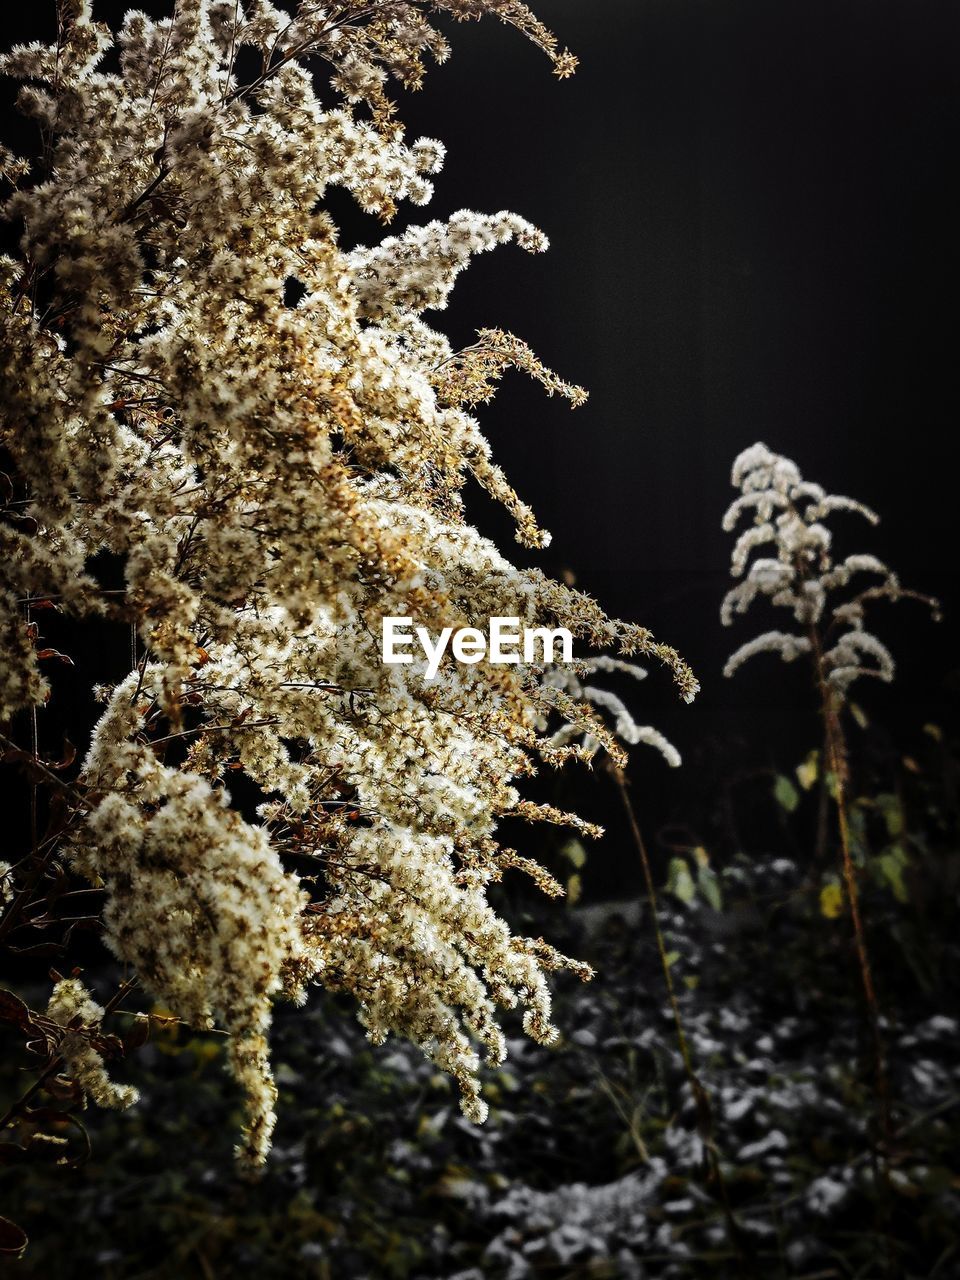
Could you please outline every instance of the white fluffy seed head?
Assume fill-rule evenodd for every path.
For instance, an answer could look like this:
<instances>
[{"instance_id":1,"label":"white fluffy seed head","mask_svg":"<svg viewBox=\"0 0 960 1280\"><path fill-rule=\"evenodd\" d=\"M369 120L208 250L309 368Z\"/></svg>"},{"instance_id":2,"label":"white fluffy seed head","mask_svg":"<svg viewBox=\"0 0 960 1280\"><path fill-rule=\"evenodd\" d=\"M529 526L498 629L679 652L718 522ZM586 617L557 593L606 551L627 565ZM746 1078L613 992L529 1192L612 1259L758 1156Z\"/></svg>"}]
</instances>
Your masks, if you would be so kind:
<instances>
[{"instance_id":1,"label":"white fluffy seed head","mask_svg":"<svg viewBox=\"0 0 960 1280\"><path fill-rule=\"evenodd\" d=\"M741 453L734 462L731 482L742 491L725 512L722 528L731 533L746 514L754 519L739 535L732 552L731 574L740 580L724 597L720 620L728 626L760 598L791 612L799 632L769 630L740 646L727 661L724 674L731 677L750 657L772 651L788 662L819 651L823 677L841 698L856 678L867 674L888 682L894 678L894 663L888 649L863 626L866 605L875 598L898 599L905 595L896 576L872 554L855 554L838 561L833 556L833 533L825 522L836 512L854 512L876 525L878 518L872 510L851 498L827 494L820 485L803 480L797 465L758 442ZM872 581L847 598L836 597L858 575L871 575ZM926 600L935 610L937 602Z\"/></svg>"}]
</instances>

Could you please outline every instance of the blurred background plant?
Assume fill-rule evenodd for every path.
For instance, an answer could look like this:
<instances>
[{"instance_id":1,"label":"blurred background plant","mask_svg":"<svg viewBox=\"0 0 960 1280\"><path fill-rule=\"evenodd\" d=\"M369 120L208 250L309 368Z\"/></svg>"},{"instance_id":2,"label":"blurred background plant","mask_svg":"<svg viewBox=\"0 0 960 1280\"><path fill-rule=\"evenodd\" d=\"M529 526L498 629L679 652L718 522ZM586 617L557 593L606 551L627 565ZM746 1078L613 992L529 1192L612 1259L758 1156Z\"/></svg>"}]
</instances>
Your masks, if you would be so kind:
<instances>
[{"instance_id":1,"label":"blurred background plant","mask_svg":"<svg viewBox=\"0 0 960 1280\"><path fill-rule=\"evenodd\" d=\"M876 1100L876 1122L872 1136L874 1160L887 1193L890 1189L889 1153L894 1140L892 1103L881 1014L860 902L860 881L868 847L862 837L854 843L851 814L856 811L858 836L865 837L864 808L850 809L850 769L845 722L849 692L855 681L871 676L889 684L894 680L895 662L888 648L865 624L867 611L881 601L893 603L912 598L927 604L939 621L939 602L904 588L895 573L875 555L858 553L837 557L830 520L836 512L853 512L875 526L880 518L856 499L827 493L820 484L804 481L796 464L758 442L737 456L730 479L741 491L724 516L723 529L733 532L745 514L750 518L732 550L731 573L742 580L726 594L720 614L725 626L759 599L792 615L793 630L768 630L743 644L729 657L723 673L731 677L747 659L771 651L787 662L809 658L823 730L823 752L809 756L797 775L803 786L820 779L819 853L825 843L829 798L834 801L839 849L840 883L831 878L821 890L820 907L829 918L840 915L844 902L850 917L871 1042ZM875 864L902 901L907 898L901 875L908 855L900 843L885 847ZM795 803L791 782L778 777L774 790L785 807ZM889 836L902 835L902 813L895 814L888 803L885 808ZM879 1210L878 1232L885 1232L886 1202Z\"/></svg>"}]
</instances>

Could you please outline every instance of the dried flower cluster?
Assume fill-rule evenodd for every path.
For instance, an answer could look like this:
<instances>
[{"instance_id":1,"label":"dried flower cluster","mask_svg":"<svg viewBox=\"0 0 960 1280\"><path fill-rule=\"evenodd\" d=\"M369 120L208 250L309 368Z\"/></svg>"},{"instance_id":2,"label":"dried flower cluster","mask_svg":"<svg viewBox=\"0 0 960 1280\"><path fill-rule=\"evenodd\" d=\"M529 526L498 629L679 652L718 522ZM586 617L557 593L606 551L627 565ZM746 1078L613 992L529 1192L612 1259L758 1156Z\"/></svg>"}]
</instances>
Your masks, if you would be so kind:
<instances>
[{"instance_id":1,"label":"dried flower cluster","mask_svg":"<svg viewBox=\"0 0 960 1280\"><path fill-rule=\"evenodd\" d=\"M47 1009L47 1018L65 1030L57 1050L64 1061L65 1069L87 1097L102 1107L122 1110L134 1104L139 1096L135 1088L117 1084L109 1079L103 1057L97 1046L104 1011L77 978L63 978L55 985Z\"/></svg>"},{"instance_id":2,"label":"dried flower cluster","mask_svg":"<svg viewBox=\"0 0 960 1280\"><path fill-rule=\"evenodd\" d=\"M745 514L753 519L738 537L732 555L731 573L741 580L725 596L720 617L728 626L758 598L767 598L773 605L790 610L797 629L768 631L741 645L726 662L725 674L730 676L749 658L761 652L776 652L786 662L805 654L813 656L833 695L843 699L853 681L866 674L888 682L894 677L894 661L887 647L863 625L868 603L882 598L894 602L906 597L922 600L936 610L936 602L903 588L895 574L873 554L855 554L834 560L831 533L824 521L835 511L855 512L875 525L879 518L866 506L848 497L827 494L820 485L803 480L796 464L758 443L739 454L732 468L732 484L742 491L724 515L723 528L732 532ZM850 584L861 575L868 575L868 585L850 594ZM768 548L775 554L753 556L755 551Z\"/></svg>"},{"instance_id":3,"label":"dried flower cluster","mask_svg":"<svg viewBox=\"0 0 960 1280\"><path fill-rule=\"evenodd\" d=\"M300 999L311 982L354 994L372 1041L407 1035L460 1082L466 1114L482 1119L477 1044L493 1062L505 1053L496 1009L520 1005L530 1035L551 1040L549 970L580 967L538 939L515 936L487 903L486 887L509 867L539 868L496 840L502 815L578 825L570 816L521 800L514 783L544 762L587 754L576 733L620 752L591 702L613 711L627 740L647 740L613 703L532 667L444 666L437 681L425 680L423 666L385 667L378 651L381 618L406 615L434 631L514 615L526 626L566 626L589 648L660 658L690 700L697 684L678 655L641 628L610 621L589 597L510 563L464 520L461 491L471 477L514 514L521 543L541 546L547 539L499 469L469 407L489 398L504 368L520 366L577 404L584 394L547 372L517 338L491 330L462 352L424 322L473 255L512 239L531 252L547 247L542 234L515 215L462 212L347 253L323 202L330 188L345 188L366 212L388 220L402 201L427 202L444 148L428 138L406 143L384 86L419 84L425 56L448 52L425 13L503 18L541 46L564 76L574 61L517 0L300 4L293 17L267 0L180 0L162 22L132 11L117 35L93 20L89 0L62 0L55 45L14 48L0 68L23 82L19 106L39 123L44 147L33 163L4 152L0 170L13 189L4 214L21 225L20 255L0 261L0 405L13 485L3 509L0 723L43 703L50 693L29 608L50 602L71 617L116 620L133 628L136 662L128 678L101 693L106 704L73 794L82 820L71 832L71 864L106 893L105 937L151 992L187 1022L231 1033L230 1063L249 1100L243 1155L262 1162L274 1117L267 1039L273 997ZM54 1002L64 1016L94 1019L77 993L62 987ZM257 812L232 806L227 782L260 789ZM95 1063L77 1052L76 1074L103 1092ZM332 67L331 85L316 88L311 67ZM245 81L236 68L252 54L260 70ZM107 589L106 572L122 572L122 589ZM549 721L574 726L555 739ZM102 60L118 45L117 70Z\"/></svg>"},{"instance_id":4,"label":"dried flower cluster","mask_svg":"<svg viewBox=\"0 0 960 1280\"><path fill-rule=\"evenodd\" d=\"M624 674L635 680L644 680L648 672L638 664L604 655L595 655L576 664L576 668L556 666L544 674L544 684L567 691L578 702L585 702L599 708L613 724L613 731L619 740L630 745L647 745L658 751L670 767L679 767L682 762L678 750L661 732L652 726L638 724L620 696L608 688L583 683L584 679L599 672ZM568 722L555 732L550 739L552 746L562 746L580 737L584 752L592 757L602 745L599 739L576 722ZM548 723L543 721L540 726L545 731Z\"/></svg>"}]
</instances>

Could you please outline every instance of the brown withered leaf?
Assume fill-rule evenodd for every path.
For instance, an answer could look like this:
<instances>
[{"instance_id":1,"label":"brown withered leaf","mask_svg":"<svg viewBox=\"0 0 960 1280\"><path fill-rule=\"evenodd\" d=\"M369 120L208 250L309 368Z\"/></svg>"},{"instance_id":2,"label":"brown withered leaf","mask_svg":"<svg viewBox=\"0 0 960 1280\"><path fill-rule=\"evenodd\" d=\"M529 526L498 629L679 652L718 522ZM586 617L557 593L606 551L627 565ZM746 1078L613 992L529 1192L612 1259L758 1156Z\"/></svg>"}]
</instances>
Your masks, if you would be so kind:
<instances>
[{"instance_id":1,"label":"brown withered leaf","mask_svg":"<svg viewBox=\"0 0 960 1280\"><path fill-rule=\"evenodd\" d=\"M69 1118L67 1114L55 1108L47 1106L24 1107L19 1113L22 1120L38 1128L39 1126L49 1124L57 1126L69 1123Z\"/></svg>"},{"instance_id":2,"label":"brown withered leaf","mask_svg":"<svg viewBox=\"0 0 960 1280\"><path fill-rule=\"evenodd\" d=\"M46 1081L45 1088L49 1094L66 1102L81 1102L83 1097L82 1089L75 1081L64 1075L57 1075Z\"/></svg>"},{"instance_id":3,"label":"brown withered leaf","mask_svg":"<svg viewBox=\"0 0 960 1280\"><path fill-rule=\"evenodd\" d=\"M91 1037L91 1043L100 1055L106 1059L122 1058L124 1054L124 1042L120 1037L112 1033L100 1034Z\"/></svg>"},{"instance_id":4,"label":"brown withered leaf","mask_svg":"<svg viewBox=\"0 0 960 1280\"><path fill-rule=\"evenodd\" d=\"M20 1227L8 1219L0 1217L0 1255L18 1257L24 1253L28 1243L28 1238Z\"/></svg>"},{"instance_id":5,"label":"brown withered leaf","mask_svg":"<svg viewBox=\"0 0 960 1280\"><path fill-rule=\"evenodd\" d=\"M13 512L6 512L6 517L12 525L13 525L23 533L29 536L35 535L39 529L39 523L32 517L26 516Z\"/></svg>"},{"instance_id":6,"label":"brown withered leaf","mask_svg":"<svg viewBox=\"0 0 960 1280\"><path fill-rule=\"evenodd\" d=\"M62 749L60 758L56 761L45 761L47 768L54 770L62 770L67 768L75 762L77 755L77 747L64 736Z\"/></svg>"},{"instance_id":7,"label":"brown withered leaf","mask_svg":"<svg viewBox=\"0 0 960 1280\"><path fill-rule=\"evenodd\" d=\"M65 794L59 790L54 790L49 794L48 805L48 817L45 834L45 839L49 840L63 831L70 821L70 812Z\"/></svg>"},{"instance_id":8,"label":"brown withered leaf","mask_svg":"<svg viewBox=\"0 0 960 1280\"><path fill-rule=\"evenodd\" d=\"M36 1045L41 1044L45 1051L50 1051L58 1042L57 1027L50 1020L31 1009L18 997L8 990L2 989L0 993L0 1022L14 1026L27 1037L26 1047L32 1052L40 1052Z\"/></svg>"},{"instance_id":9,"label":"brown withered leaf","mask_svg":"<svg viewBox=\"0 0 960 1280\"><path fill-rule=\"evenodd\" d=\"M47 1163L61 1166L65 1166L73 1160L68 1154L69 1140L61 1135L40 1131L33 1134L29 1140L26 1149L27 1154L34 1163Z\"/></svg>"},{"instance_id":10,"label":"brown withered leaf","mask_svg":"<svg viewBox=\"0 0 960 1280\"><path fill-rule=\"evenodd\" d=\"M3 988L0 992L0 1021L16 1027L26 1038L25 1046L28 1052L48 1056L52 1054L59 1042L59 1028L51 1020L29 1008L26 1004L10 991ZM18 950L11 946L9 950Z\"/></svg>"},{"instance_id":11,"label":"brown withered leaf","mask_svg":"<svg viewBox=\"0 0 960 1280\"><path fill-rule=\"evenodd\" d=\"M32 1012L25 1002L8 990L0 988L0 1021L10 1023L24 1030L32 1021Z\"/></svg>"},{"instance_id":12,"label":"brown withered leaf","mask_svg":"<svg viewBox=\"0 0 960 1280\"><path fill-rule=\"evenodd\" d=\"M150 1016L140 1014L135 1017L132 1025L123 1040L124 1052L130 1052L141 1047L149 1040L151 1025Z\"/></svg>"},{"instance_id":13,"label":"brown withered leaf","mask_svg":"<svg viewBox=\"0 0 960 1280\"><path fill-rule=\"evenodd\" d=\"M48 647L38 650L36 655L39 660L50 659L57 660L67 665L74 666L74 662L71 657L53 648Z\"/></svg>"},{"instance_id":14,"label":"brown withered leaf","mask_svg":"<svg viewBox=\"0 0 960 1280\"><path fill-rule=\"evenodd\" d=\"M62 1166L77 1167L86 1161L91 1153L91 1145L87 1129L78 1116L71 1111L60 1111L50 1107L27 1108L23 1113L23 1118L26 1123L37 1126L37 1131L24 1141L28 1156ZM60 1133L52 1132L46 1126L56 1129L72 1130L80 1139L79 1146L70 1151L69 1140Z\"/></svg>"}]
</instances>

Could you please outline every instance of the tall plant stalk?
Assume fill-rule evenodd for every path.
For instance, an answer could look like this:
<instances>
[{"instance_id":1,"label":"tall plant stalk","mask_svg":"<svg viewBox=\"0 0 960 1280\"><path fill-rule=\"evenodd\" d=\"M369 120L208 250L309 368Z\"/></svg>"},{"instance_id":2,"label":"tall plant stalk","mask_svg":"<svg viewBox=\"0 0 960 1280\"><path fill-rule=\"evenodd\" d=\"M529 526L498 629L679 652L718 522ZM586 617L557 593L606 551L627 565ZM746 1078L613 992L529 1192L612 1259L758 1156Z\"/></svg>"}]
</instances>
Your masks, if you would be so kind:
<instances>
[{"instance_id":1,"label":"tall plant stalk","mask_svg":"<svg viewBox=\"0 0 960 1280\"><path fill-rule=\"evenodd\" d=\"M860 904L856 865L853 857L849 823L847 792L849 779L845 736L836 696L829 684L824 668L822 643L816 628L811 628L811 644L820 698L827 750L826 767L832 779L837 816L841 868L846 899L849 908L859 971L873 1050L876 1092L881 1135L887 1141L892 1131L888 1077L881 1025L881 1016Z\"/></svg>"},{"instance_id":2,"label":"tall plant stalk","mask_svg":"<svg viewBox=\"0 0 960 1280\"><path fill-rule=\"evenodd\" d=\"M726 625L760 598L791 615L794 625L788 630L768 630L743 644L729 657L724 673L731 676L746 660L767 651L790 663L801 656L810 659L818 692L824 736L824 756L815 850L818 863L826 851L830 790L836 803L841 875L850 916L872 1050L877 1122L871 1154L879 1190L878 1234L887 1246L886 1272L893 1275L895 1268L884 1223L890 1194L889 1159L892 1131L890 1094L880 1010L862 915L849 821L847 750L841 715L852 683L868 676L889 684L895 676L894 658L883 642L865 626L868 608L879 599L895 603L907 597L922 601L939 617L937 601L903 588L896 574L872 553L835 557L831 524L835 512L851 512L876 525L878 517L872 510L852 498L827 493L820 485L804 480L796 464L758 442L739 455L732 468L732 483L741 491L724 516L723 527L732 532L745 514L753 517L740 533L732 554L731 572L742 580L727 593L720 614ZM852 585L866 576L869 585L858 589Z\"/></svg>"},{"instance_id":3,"label":"tall plant stalk","mask_svg":"<svg viewBox=\"0 0 960 1280\"><path fill-rule=\"evenodd\" d=\"M721 1206L729 1240L746 1275L756 1280L758 1274L752 1249L734 1213L722 1167L716 1139L711 1098L697 1071L686 1032L671 970L671 966L660 922L659 902L648 852L630 795L627 780L621 767L610 763L609 770L620 793L641 865L660 966L671 1010L677 1043L686 1076L695 1102L698 1132L704 1149L708 1180L715 1188Z\"/></svg>"}]
</instances>

